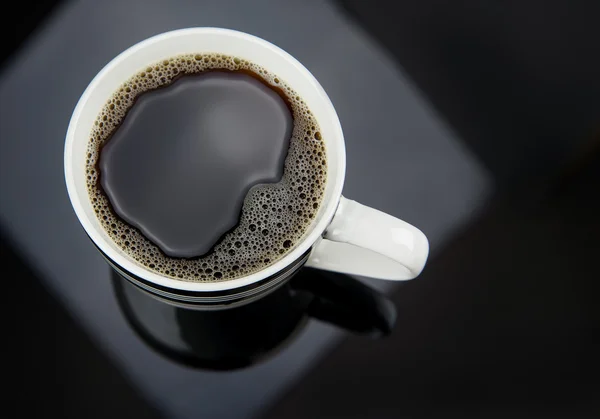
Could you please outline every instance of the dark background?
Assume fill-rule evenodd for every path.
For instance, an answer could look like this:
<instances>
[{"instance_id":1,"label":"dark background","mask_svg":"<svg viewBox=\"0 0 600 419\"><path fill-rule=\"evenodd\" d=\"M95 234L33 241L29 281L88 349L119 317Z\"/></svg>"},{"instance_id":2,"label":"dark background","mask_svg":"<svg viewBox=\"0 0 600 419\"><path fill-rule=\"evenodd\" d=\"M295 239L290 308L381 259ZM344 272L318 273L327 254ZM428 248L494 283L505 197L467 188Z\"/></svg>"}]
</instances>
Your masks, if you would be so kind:
<instances>
[{"instance_id":1,"label":"dark background","mask_svg":"<svg viewBox=\"0 0 600 419\"><path fill-rule=\"evenodd\" d=\"M337 4L390 53L438 112L492 175L497 188L485 211L431 260L418 281L406 283L392 295L400 316L391 337L377 342L349 336L281 399L266 417L534 417L597 418L600 413L599 361L600 347L599 263L600 242L600 52L599 1L518 1L441 1L399 2L344 0ZM5 380L13 390L5 404L29 412L56 412L61 417L161 417L145 401L45 289L5 237L0 250L2 267L19 281L10 281L6 294L23 293L27 300L8 298L2 305L6 369ZM15 13L3 13L2 65L13 55L60 2L42 1L32 4L14 3Z\"/></svg>"}]
</instances>

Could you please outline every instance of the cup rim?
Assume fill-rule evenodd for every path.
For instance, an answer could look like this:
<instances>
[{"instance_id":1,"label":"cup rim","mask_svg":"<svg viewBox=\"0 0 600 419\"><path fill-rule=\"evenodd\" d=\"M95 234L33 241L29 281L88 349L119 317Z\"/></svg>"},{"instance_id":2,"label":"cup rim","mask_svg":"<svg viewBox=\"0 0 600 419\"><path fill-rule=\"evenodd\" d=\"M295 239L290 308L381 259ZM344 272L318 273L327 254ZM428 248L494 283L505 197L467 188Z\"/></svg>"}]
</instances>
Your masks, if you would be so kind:
<instances>
[{"instance_id":1,"label":"cup rim","mask_svg":"<svg viewBox=\"0 0 600 419\"><path fill-rule=\"evenodd\" d=\"M253 284L276 274L304 254L320 237L334 216L341 195L345 174L345 147L341 125L334 107L323 88L309 70L291 55L279 47L259 37L235 30L210 27L199 27L175 30L159 34L138 42L115 57L94 77L80 98L71 117L66 136L64 154L64 166L65 178L68 194L76 215L89 237L107 257L127 271L152 283L175 290L205 292L229 290ZM335 134L328 146L334 149L329 152L335 152L337 161L335 177L332 173L328 173L328 183L333 176L335 182L328 202L324 203L321 217L293 250L273 264L257 272L240 278L218 282L187 282L166 277L143 267L124 253L111 246L89 220L81 201L89 197L80 197L75 184L73 169L73 148L77 124L89 98L100 82L110 71L138 51L170 38L178 37L208 35L210 34L242 39L257 43L292 64L299 76L308 80L326 108L324 118L331 118Z\"/></svg>"}]
</instances>

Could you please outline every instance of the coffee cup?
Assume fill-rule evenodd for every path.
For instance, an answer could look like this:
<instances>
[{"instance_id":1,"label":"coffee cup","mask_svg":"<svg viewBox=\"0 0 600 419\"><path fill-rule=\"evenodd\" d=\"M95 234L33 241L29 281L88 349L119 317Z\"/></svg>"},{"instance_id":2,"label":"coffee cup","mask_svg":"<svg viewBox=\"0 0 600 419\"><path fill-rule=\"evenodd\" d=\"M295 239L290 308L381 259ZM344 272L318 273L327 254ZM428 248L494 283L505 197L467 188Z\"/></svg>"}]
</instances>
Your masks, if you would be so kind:
<instances>
[{"instance_id":1,"label":"coffee cup","mask_svg":"<svg viewBox=\"0 0 600 419\"><path fill-rule=\"evenodd\" d=\"M165 33L147 39L127 49L107 64L91 82L81 97L74 111L67 131L64 155L65 178L69 196L78 219L94 244L119 274L139 287L153 294L170 301L216 308L247 303L265 295L283 284L304 266L346 274L396 281L410 280L419 275L426 262L429 248L427 238L419 229L395 217L342 196L346 166L346 153L342 128L334 107L323 88L315 78L300 62L280 48L261 38L234 30L215 28L188 28ZM85 159L90 132L102 107L123 82L149 64L181 54L216 53L244 58L265 68L281 77L302 97L318 121L327 152L327 176L321 205L300 241L283 257L261 270L234 279L221 281L182 281L149 269L128 255L112 240L99 221L89 197L86 184Z\"/></svg>"}]
</instances>

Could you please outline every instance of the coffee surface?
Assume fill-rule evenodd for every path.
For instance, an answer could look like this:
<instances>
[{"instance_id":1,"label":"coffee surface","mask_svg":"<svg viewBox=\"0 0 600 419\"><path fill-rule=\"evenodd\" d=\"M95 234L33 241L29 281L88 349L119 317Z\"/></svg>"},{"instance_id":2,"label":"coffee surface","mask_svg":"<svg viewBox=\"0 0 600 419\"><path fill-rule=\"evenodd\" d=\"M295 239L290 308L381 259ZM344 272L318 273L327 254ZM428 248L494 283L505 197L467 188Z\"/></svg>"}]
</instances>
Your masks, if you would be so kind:
<instances>
[{"instance_id":1,"label":"coffee surface","mask_svg":"<svg viewBox=\"0 0 600 419\"><path fill-rule=\"evenodd\" d=\"M149 66L124 83L106 103L96 121L90 137L86 166L90 198L101 223L112 240L128 255L147 268L168 277L189 281L220 281L234 279L263 269L290 252L308 230L320 207L324 192L327 167L326 152L317 121L302 99L282 80L265 69L246 60L219 54L179 55Z\"/></svg>"},{"instance_id":2,"label":"coffee surface","mask_svg":"<svg viewBox=\"0 0 600 419\"><path fill-rule=\"evenodd\" d=\"M280 182L293 126L291 110L277 93L255 78L243 73L208 72L199 75L182 77L167 88L159 89L141 95L121 125L102 150L100 161L101 182L115 212L127 223L136 227L168 256L183 258L199 257L208 253L222 236L238 224L243 202L250 188L258 184Z\"/></svg>"}]
</instances>

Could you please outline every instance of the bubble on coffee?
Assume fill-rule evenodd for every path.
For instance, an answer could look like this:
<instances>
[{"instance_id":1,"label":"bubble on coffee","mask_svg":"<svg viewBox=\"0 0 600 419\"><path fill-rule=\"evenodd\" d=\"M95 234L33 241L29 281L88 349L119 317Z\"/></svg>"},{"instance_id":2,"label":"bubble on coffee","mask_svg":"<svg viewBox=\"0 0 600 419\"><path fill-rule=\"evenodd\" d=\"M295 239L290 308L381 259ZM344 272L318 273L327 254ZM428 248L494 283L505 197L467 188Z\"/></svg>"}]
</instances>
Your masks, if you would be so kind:
<instances>
[{"instance_id":1,"label":"bubble on coffee","mask_svg":"<svg viewBox=\"0 0 600 419\"><path fill-rule=\"evenodd\" d=\"M324 194L327 172L326 150L319 126L314 116L301 97L283 80L263 67L242 58L212 53L181 55L157 62L140 71L124 83L105 104L94 123L88 144L86 164L87 185L91 201L98 218L107 233L123 252L145 267L159 274L179 280L201 282L225 281L241 277L261 270L285 256L300 242L315 218L320 207ZM170 85L181 76L228 70L254 75L284 95L293 117L293 128L281 181L271 184L260 184L251 188L244 200L238 225L223 236L208 255L195 258L178 258L166 255L137 229L126 223L115 214L99 180L98 162L102 147L120 125L140 94Z\"/></svg>"}]
</instances>

